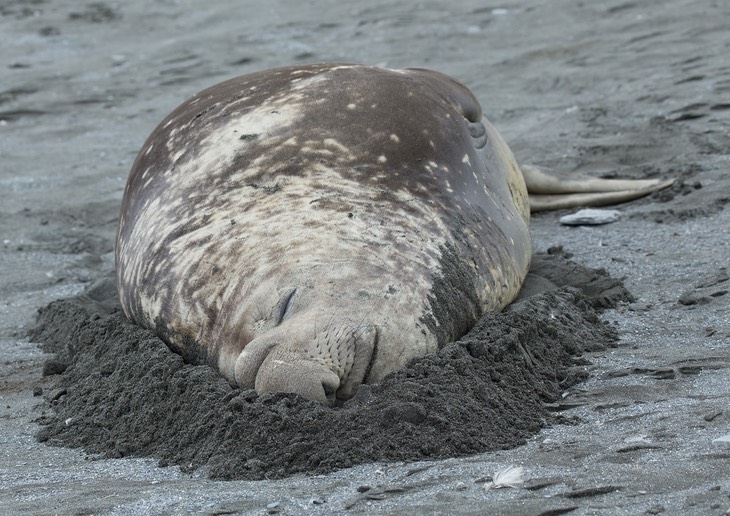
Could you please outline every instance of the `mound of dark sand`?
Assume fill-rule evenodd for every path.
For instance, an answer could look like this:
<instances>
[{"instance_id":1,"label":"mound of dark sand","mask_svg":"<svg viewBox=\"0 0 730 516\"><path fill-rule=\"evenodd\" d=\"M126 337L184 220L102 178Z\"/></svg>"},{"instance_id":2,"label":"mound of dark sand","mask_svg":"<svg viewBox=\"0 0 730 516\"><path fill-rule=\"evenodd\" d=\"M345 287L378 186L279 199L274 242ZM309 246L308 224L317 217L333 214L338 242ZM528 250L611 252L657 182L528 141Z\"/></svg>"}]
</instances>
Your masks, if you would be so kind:
<instances>
[{"instance_id":1,"label":"mound of dark sand","mask_svg":"<svg viewBox=\"0 0 730 516\"><path fill-rule=\"evenodd\" d=\"M254 479L283 477L297 473L320 474L362 463L378 461L406 461L451 457L517 446L555 418L545 405L558 399L562 391L586 376L578 356L582 351L602 349L616 340L615 332L596 318L596 310L631 298L622 285L604 272L582 268L559 253L535 256L531 275L520 299L502 313L485 315L468 335L459 341L445 346L438 354L413 361L408 367L386 378L380 385L362 386L357 395L340 408L331 409L290 394L258 396L254 391L234 389L210 367L188 365L152 333L131 324L121 315L111 277L99 282L79 297L57 301L42 309L32 337L56 356L46 364L44 375L55 375L54 386L47 390L39 440L59 445L82 448L105 457L156 456L162 465L179 465L184 471L204 467L213 479Z\"/></svg>"}]
</instances>

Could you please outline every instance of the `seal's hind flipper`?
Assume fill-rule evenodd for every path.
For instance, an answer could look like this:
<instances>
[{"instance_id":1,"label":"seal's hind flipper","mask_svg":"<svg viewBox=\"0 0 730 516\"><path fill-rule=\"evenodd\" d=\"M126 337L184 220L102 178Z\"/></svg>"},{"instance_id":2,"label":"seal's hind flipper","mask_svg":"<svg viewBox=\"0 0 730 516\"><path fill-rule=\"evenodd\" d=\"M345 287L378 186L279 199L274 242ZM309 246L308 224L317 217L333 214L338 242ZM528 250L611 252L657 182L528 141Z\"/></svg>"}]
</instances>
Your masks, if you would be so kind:
<instances>
[{"instance_id":1,"label":"seal's hind flipper","mask_svg":"<svg viewBox=\"0 0 730 516\"><path fill-rule=\"evenodd\" d=\"M666 180L657 179L641 180L619 179L605 179L586 176L581 176L564 179L548 174L537 167L523 164L521 168L529 194L531 212L562 209L580 206L600 206L620 203L636 199L668 187L674 183L674 179Z\"/></svg>"},{"instance_id":2,"label":"seal's hind flipper","mask_svg":"<svg viewBox=\"0 0 730 516\"><path fill-rule=\"evenodd\" d=\"M617 204L637 199L644 196L667 187L673 183L673 181L657 182L654 186L631 190L612 191L606 192L562 194L550 195L529 195L530 209L531 212L545 211L571 208L581 206L601 206Z\"/></svg>"}]
</instances>

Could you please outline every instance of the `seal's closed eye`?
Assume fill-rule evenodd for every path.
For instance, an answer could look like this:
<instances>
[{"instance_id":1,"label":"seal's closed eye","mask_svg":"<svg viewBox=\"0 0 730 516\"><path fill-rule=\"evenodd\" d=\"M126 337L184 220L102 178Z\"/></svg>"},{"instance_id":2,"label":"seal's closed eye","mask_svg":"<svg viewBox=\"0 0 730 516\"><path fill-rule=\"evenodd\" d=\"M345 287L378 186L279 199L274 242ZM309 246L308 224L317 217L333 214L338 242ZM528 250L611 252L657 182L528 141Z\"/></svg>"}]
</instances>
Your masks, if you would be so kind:
<instances>
[{"instance_id":1,"label":"seal's closed eye","mask_svg":"<svg viewBox=\"0 0 730 516\"><path fill-rule=\"evenodd\" d=\"M281 297L277 304L273 309L272 314L276 319L276 326L280 325L291 308L293 303L293 299L296 293L297 289L295 288L289 292Z\"/></svg>"}]
</instances>

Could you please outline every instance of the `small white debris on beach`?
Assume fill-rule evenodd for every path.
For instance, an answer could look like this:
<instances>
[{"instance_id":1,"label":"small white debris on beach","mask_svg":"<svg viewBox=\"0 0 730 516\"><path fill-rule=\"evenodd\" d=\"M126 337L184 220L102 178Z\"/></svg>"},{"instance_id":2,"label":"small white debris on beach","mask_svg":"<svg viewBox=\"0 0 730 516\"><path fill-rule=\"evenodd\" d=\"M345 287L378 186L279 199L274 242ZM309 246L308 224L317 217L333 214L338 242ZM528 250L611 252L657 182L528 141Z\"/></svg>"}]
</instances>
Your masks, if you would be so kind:
<instances>
[{"instance_id":1,"label":"small white debris on beach","mask_svg":"<svg viewBox=\"0 0 730 516\"><path fill-rule=\"evenodd\" d=\"M730 448L730 434L714 439L712 442L713 445L726 447Z\"/></svg>"},{"instance_id":2,"label":"small white debris on beach","mask_svg":"<svg viewBox=\"0 0 730 516\"><path fill-rule=\"evenodd\" d=\"M559 222L563 225L569 225L573 226L578 225L600 225L615 222L620 219L621 213L617 210L589 209L581 209L578 212L560 217Z\"/></svg>"},{"instance_id":3,"label":"small white debris on beach","mask_svg":"<svg viewBox=\"0 0 730 516\"><path fill-rule=\"evenodd\" d=\"M492 481L485 484L485 490L509 487L512 488L516 488L524 482L524 471L523 467L510 465L495 472Z\"/></svg>"}]
</instances>

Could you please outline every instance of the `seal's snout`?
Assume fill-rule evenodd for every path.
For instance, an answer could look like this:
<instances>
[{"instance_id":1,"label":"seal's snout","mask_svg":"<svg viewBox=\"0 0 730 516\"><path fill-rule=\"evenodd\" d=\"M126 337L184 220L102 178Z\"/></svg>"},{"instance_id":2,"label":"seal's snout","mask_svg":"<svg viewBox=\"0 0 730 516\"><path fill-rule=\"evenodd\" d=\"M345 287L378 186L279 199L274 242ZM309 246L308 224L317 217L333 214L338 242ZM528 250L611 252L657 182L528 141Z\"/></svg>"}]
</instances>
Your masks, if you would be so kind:
<instances>
[{"instance_id":1,"label":"seal's snout","mask_svg":"<svg viewBox=\"0 0 730 516\"><path fill-rule=\"evenodd\" d=\"M299 394L309 399L331 406L335 404L337 392L340 386L340 380L337 374L323 364L310 360L306 360L295 355L285 356L288 354L273 351L264 361L256 378L255 387L257 392L261 394L272 392L287 392Z\"/></svg>"},{"instance_id":2,"label":"seal's snout","mask_svg":"<svg viewBox=\"0 0 730 516\"><path fill-rule=\"evenodd\" d=\"M359 387L366 379L372 359L376 351L378 331L374 325L361 325L353 326L345 323L327 325L315 338L305 339L308 331L300 332L299 339L284 339L282 332L287 329L281 326L251 341L238 356L235 365L235 383L242 388L254 388L260 394L276 392L294 393L330 406L340 404L354 395ZM295 327L300 330L308 325L296 320ZM287 335L291 336L294 330L289 329Z\"/></svg>"}]
</instances>

